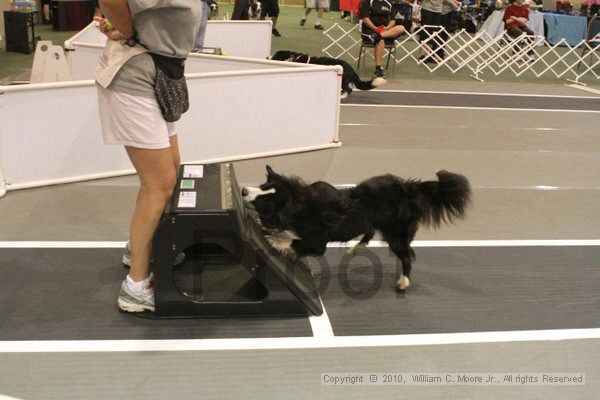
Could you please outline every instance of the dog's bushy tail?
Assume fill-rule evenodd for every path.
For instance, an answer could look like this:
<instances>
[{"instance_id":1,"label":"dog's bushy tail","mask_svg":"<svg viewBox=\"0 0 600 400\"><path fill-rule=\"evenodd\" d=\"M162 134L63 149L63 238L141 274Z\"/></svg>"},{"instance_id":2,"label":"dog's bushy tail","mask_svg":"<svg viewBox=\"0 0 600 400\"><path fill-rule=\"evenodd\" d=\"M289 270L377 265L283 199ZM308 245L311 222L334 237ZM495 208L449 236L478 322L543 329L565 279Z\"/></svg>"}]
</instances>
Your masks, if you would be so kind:
<instances>
[{"instance_id":1,"label":"dog's bushy tail","mask_svg":"<svg viewBox=\"0 0 600 400\"><path fill-rule=\"evenodd\" d=\"M354 83L355 87L360 90L370 90L380 86L386 82L383 78L374 78L368 81L364 81L360 79L359 75L357 73L352 67L348 65L348 69L350 77L351 82Z\"/></svg>"},{"instance_id":2,"label":"dog's bushy tail","mask_svg":"<svg viewBox=\"0 0 600 400\"><path fill-rule=\"evenodd\" d=\"M436 173L439 181L427 181L418 183L419 192L421 193L420 207L423 213L421 223L434 227L438 227L442 223L451 223L455 220L464 218L466 208L471 200L471 187L467 178L462 175L442 170Z\"/></svg>"},{"instance_id":3,"label":"dog's bushy tail","mask_svg":"<svg viewBox=\"0 0 600 400\"><path fill-rule=\"evenodd\" d=\"M372 80L368 81L362 81L358 75L359 74L354 73L352 77L352 81L357 89L364 90L370 90L377 87L372 84Z\"/></svg>"}]
</instances>

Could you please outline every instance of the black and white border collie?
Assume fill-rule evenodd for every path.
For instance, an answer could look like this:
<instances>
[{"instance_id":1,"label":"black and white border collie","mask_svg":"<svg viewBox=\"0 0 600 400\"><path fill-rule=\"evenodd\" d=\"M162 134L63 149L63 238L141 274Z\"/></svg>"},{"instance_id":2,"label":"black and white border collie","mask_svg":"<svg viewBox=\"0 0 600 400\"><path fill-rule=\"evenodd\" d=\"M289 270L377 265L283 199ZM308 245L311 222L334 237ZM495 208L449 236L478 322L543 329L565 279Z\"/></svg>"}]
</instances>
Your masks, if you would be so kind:
<instances>
[{"instance_id":1,"label":"black and white border collie","mask_svg":"<svg viewBox=\"0 0 600 400\"><path fill-rule=\"evenodd\" d=\"M217 18L219 10L217 1L215 0L210 0L209 5L209 15L208 19L212 20L213 19Z\"/></svg>"},{"instance_id":2,"label":"black and white border collie","mask_svg":"<svg viewBox=\"0 0 600 400\"><path fill-rule=\"evenodd\" d=\"M410 245L420 225L427 225L437 228L443 223L451 223L455 220L464 218L466 207L470 203L471 191L469 182L464 176L446 171L437 171L437 181L406 180L390 174L370 178L351 188L338 189L328 183L320 181L310 184L304 183L300 178L282 176L267 165L267 181L258 188L246 187L241 190L245 205L255 209L266 232L269 243L278 251L299 257L311 255L318 256L325 254L327 242L345 242L360 238L359 243L348 251L351 255L366 246L376 233L386 242L393 253L401 260L403 273L396 283L397 290L405 290L410 284L411 268L415 255ZM288 235L277 235L284 232Z\"/></svg>"},{"instance_id":3,"label":"black and white border collie","mask_svg":"<svg viewBox=\"0 0 600 400\"><path fill-rule=\"evenodd\" d=\"M270 58L272 60L293 62L309 64L324 65L332 66L333 65L340 65L343 69L341 92L341 98L346 98L352 91L350 84L361 90L370 90L388 83L384 78L375 77L369 81L363 81L356 72L346 61L329 57L312 57L307 54L300 53L292 51L282 50L273 54Z\"/></svg>"},{"instance_id":4,"label":"black and white border collie","mask_svg":"<svg viewBox=\"0 0 600 400\"><path fill-rule=\"evenodd\" d=\"M262 6L261 2L254 0L249 0L248 3L247 9L248 17L249 20L260 20L262 11Z\"/></svg>"}]
</instances>

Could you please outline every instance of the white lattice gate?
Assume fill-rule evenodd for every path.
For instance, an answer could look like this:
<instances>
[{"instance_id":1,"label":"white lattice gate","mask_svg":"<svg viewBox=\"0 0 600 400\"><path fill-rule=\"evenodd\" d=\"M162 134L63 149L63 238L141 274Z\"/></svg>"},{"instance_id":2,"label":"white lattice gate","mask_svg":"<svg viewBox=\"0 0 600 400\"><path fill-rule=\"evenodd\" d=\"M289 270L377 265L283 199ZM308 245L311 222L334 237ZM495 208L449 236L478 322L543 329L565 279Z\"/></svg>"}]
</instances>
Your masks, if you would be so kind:
<instances>
[{"instance_id":1,"label":"white lattice gate","mask_svg":"<svg viewBox=\"0 0 600 400\"><path fill-rule=\"evenodd\" d=\"M496 76L509 73L518 78L529 72L536 77L551 77L568 80L577 83L585 76L596 80L600 79L599 69L600 65L600 43L589 43L584 40L575 46L571 46L563 39L552 46L544 37L523 35L515 40L505 33L496 37L491 37L483 31L473 35L463 30L450 34L442 27L423 26L411 34L402 36L396 40L395 62L399 63L410 60L422 65L431 72L444 68L454 73L466 69L474 79L482 81L482 75L490 73ZM356 61L361 41L357 25L347 29L337 23L324 32L330 43L322 51L333 58L345 57ZM419 57L425 53L434 59L436 63L427 63ZM431 53L431 47L443 49L444 57L440 57L437 52ZM419 36L424 36L423 41L419 40Z\"/></svg>"}]
</instances>

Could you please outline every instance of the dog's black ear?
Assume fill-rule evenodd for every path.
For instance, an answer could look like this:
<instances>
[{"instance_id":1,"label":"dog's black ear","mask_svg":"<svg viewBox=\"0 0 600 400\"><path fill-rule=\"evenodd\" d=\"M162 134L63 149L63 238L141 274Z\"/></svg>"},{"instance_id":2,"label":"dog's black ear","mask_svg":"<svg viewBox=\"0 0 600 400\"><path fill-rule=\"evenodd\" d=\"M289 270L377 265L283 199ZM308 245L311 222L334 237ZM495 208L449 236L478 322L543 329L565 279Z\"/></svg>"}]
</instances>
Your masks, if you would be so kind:
<instances>
[{"instance_id":1,"label":"dog's black ear","mask_svg":"<svg viewBox=\"0 0 600 400\"><path fill-rule=\"evenodd\" d=\"M267 181L269 181L276 180L280 178L280 175L275 172L269 165L266 166L267 174Z\"/></svg>"}]
</instances>

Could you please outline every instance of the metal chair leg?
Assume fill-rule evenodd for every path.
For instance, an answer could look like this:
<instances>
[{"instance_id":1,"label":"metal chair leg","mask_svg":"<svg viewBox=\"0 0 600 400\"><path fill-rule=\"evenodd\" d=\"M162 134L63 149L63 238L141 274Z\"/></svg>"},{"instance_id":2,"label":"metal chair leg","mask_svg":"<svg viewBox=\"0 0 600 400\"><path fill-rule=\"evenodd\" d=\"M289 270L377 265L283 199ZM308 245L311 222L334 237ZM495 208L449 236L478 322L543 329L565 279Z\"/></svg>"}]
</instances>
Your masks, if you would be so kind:
<instances>
[{"instance_id":1,"label":"metal chair leg","mask_svg":"<svg viewBox=\"0 0 600 400\"><path fill-rule=\"evenodd\" d=\"M584 47L582 53L580 60L577 65L577 70L579 70L581 64L585 56L586 50L588 50L588 48L586 47Z\"/></svg>"},{"instance_id":2,"label":"metal chair leg","mask_svg":"<svg viewBox=\"0 0 600 400\"><path fill-rule=\"evenodd\" d=\"M386 63L386 71L389 67L389 65L391 54L391 50L392 52L391 48L386 49L388 50L388 55Z\"/></svg>"},{"instance_id":3,"label":"metal chair leg","mask_svg":"<svg viewBox=\"0 0 600 400\"><path fill-rule=\"evenodd\" d=\"M389 67L389 65L391 57L393 57L394 60L393 65L393 70L395 73L395 55L396 47L394 44L393 46L386 48L388 52L388 55L386 63L386 71Z\"/></svg>"},{"instance_id":4,"label":"metal chair leg","mask_svg":"<svg viewBox=\"0 0 600 400\"><path fill-rule=\"evenodd\" d=\"M361 59L363 55L364 47L361 43L361 45L359 49L359 54L357 67L357 71L361 70L360 69Z\"/></svg>"}]
</instances>

